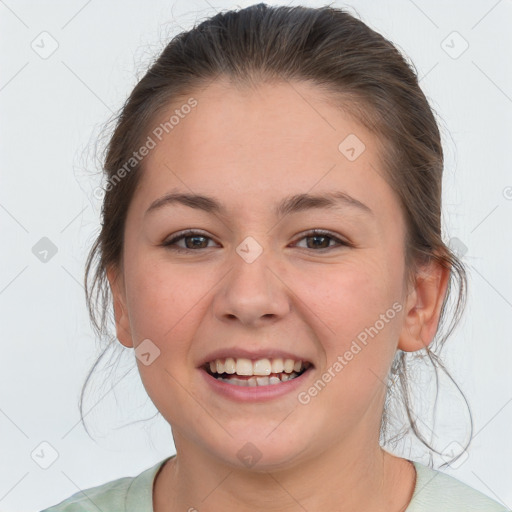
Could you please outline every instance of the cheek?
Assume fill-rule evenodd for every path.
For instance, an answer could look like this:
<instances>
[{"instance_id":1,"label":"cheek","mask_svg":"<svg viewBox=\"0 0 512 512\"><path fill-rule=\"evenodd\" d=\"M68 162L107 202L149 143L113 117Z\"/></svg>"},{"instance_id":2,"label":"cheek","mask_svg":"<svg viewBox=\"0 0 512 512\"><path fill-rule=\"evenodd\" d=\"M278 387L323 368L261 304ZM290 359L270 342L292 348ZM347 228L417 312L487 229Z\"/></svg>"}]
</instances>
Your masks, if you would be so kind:
<instances>
[{"instance_id":1,"label":"cheek","mask_svg":"<svg viewBox=\"0 0 512 512\"><path fill-rule=\"evenodd\" d=\"M205 314L205 307L208 301L208 295L205 296L206 279L201 279L196 270L187 271L182 267L178 268L167 263L132 265L128 287L130 324L135 347L147 338L157 347L158 356L148 365L137 359L138 368L142 382L149 396L157 408L170 423L178 425L201 420L204 410L195 406L188 393L183 391L189 387L190 375L190 348L201 319ZM184 416L183 411L188 411Z\"/></svg>"},{"instance_id":2,"label":"cheek","mask_svg":"<svg viewBox=\"0 0 512 512\"><path fill-rule=\"evenodd\" d=\"M374 257L347 259L344 263L333 268L326 268L307 273L308 277L294 280L301 285L297 294L310 309L308 317L318 328L315 333L325 358L322 364L322 371L329 371L340 376L332 388L349 390L354 397L372 393L379 384L379 379L385 380L390 363L394 355L400 330L401 311L403 306L400 302L401 281L399 276L401 269L398 264L392 273L388 270L392 267L376 254Z\"/></svg>"},{"instance_id":3,"label":"cheek","mask_svg":"<svg viewBox=\"0 0 512 512\"><path fill-rule=\"evenodd\" d=\"M390 307L397 296L396 292L400 285L392 282L395 276L390 276L385 266L380 263L378 258L355 258L352 261L348 259L340 264L320 266L316 269L312 267L306 272L302 272L293 279L294 285L294 291L304 304L308 306L324 325L329 336L339 340L352 336L367 325L372 324Z\"/></svg>"},{"instance_id":4,"label":"cheek","mask_svg":"<svg viewBox=\"0 0 512 512\"><path fill-rule=\"evenodd\" d=\"M203 306L208 299L205 295L205 289L213 287L213 283L208 286L207 280L198 275L197 269L187 269L162 263L158 264L153 263L139 265L131 267L130 280L127 284L127 297L132 335L135 346L144 339L149 338L164 352L181 350L181 345L185 346L186 340L190 338L190 332L198 322L198 315L202 314Z\"/></svg>"}]
</instances>

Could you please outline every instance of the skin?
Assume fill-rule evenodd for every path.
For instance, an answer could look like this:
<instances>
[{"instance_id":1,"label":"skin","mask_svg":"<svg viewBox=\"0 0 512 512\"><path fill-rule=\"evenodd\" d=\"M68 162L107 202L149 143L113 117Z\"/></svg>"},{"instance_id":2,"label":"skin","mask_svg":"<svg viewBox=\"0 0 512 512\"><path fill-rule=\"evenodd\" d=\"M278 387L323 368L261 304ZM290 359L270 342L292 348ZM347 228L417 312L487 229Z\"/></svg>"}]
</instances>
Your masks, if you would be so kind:
<instances>
[{"instance_id":1,"label":"skin","mask_svg":"<svg viewBox=\"0 0 512 512\"><path fill-rule=\"evenodd\" d=\"M125 346L135 348L148 337L161 353L149 366L136 359L143 384L154 404L172 428L177 457L167 462L154 481L154 511L187 510L293 511L318 510L350 512L363 510L398 512L406 508L414 491L415 471L411 463L380 448L379 435L387 375L396 350L415 351L429 344L435 335L449 274L438 265L423 267L409 287L404 280L404 248L405 222L396 196L383 177L378 138L347 114L334 108L320 90L303 82L272 84L242 90L219 80L193 95L199 103L145 158L143 176L128 211L122 266L108 269L108 279L112 288L118 340ZM396 301L402 308L335 377L306 405L299 404L296 392L264 403L238 403L210 392L196 366L207 353L224 347L243 346L249 349L276 347L306 356L316 366L298 392L307 390L349 347L358 334L376 322ZM285 196L304 192L318 193L342 190L369 206L375 215L349 209L312 209L276 219L271 208ZM172 189L214 196L228 209L226 217L177 204L143 215L151 203ZM187 227L204 231L195 242L202 248L179 254L160 244ZM349 161L337 148L347 134L355 134L367 147L355 161ZM247 236L252 236L264 250L250 265L235 250ZM247 469L236 454L250 440L262 454L257 464ZM353 246L338 245L334 239L319 239L320 250L302 234L313 228L325 229ZM178 105L174 105L161 118L166 120Z\"/></svg>"}]
</instances>

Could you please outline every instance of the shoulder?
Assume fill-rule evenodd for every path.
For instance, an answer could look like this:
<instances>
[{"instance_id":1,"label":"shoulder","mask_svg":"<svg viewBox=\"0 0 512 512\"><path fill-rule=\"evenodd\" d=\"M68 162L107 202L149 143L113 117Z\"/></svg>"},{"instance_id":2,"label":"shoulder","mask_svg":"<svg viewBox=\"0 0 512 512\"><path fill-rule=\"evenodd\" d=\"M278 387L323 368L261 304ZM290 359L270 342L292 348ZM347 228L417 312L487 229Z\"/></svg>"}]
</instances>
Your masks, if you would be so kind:
<instances>
[{"instance_id":1,"label":"shoulder","mask_svg":"<svg viewBox=\"0 0 512 512\"><path fill-rule=\"evenodd\" d=\"M74 494L58 504L44 510L41 512L77 512L96 511L105 507L109 507L104 510L117 511L124 510L124 502L126 497L127 491L134 479L133 477L125 477L108 482L98 486L85 489Z\"/></svg>"},{"instance_id":2,"label":"shoulder","mask_svg":"<svg viewBox=\"0 0 512 512\"><path fill-rule=\"evenodd\" d=\"M441 509L445 512L511 512L505 506L446 473L436 470L417 462L413 462L417 473L416 483L413 496L406 512L437 512Z\"/></svg>"},{"instance_id":3,"label":"shoulder","mask_svg":"<svg viewBox=\"0 0 512 512\"><path fill-rule=\"evenodd\" d=\"M93 487L82 490L72 495L60 503L45 509L40 512L96 512L101 509L110 512L122 512L134 510L141 512L153 512L152 496L153 484L156 475L168 458L151 467L134 477L124 477Z\"/></svg>"}]
</instances>

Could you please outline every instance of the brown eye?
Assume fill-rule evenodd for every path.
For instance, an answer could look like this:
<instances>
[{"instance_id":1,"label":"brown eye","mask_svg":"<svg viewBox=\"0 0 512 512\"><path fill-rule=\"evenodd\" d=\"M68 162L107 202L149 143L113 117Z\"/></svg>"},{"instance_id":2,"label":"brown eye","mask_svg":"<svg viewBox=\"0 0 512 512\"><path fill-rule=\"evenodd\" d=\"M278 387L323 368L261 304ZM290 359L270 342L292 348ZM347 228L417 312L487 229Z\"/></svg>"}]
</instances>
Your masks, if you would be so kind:
<instances>
[{"instance_id":1,"label":"brown eye","mask_svg":"<svg viewBox=\"0 0 512 512\"><path fill-rule=\"evenodd\" d=\"M331 241L335 241L338 246L348 246L349 244L330 233L330 232L322 230L313 230L307 233L299 240L311 240L311 242L306 242L306 248L315 250L316 249L329 249L336 246L330 245Z\"/></svg>"},{"instance_id":2,"label":"brown eye","mask_svg":"<svg viewBox=\"0 0 512 512\"><path fill-rule=\"evenodd\" d=\"M179 233L164 242L161 245L172 251L181 252L191 252L209 248L208 242L213 240L201 232L193 230L188 230ZM316 250L321 251L331 249L337 246L350 246L349 242L343 241L326 230L312 230L304 234L299 240L307 240L305 249ZM184 239L184 245L177 245ZM336 244L332 245L333 240Z\"/></svg>"},{"instance_id":3,"label":"brown eye","mask_svg":"<svg viewBox=\"0 0 512 512\"><path fill-rule=\"evenodd\" d=\"M195 251L196 250L208 248L208 240L212 240L211 238L198 231L188 230L187 231L179 233L175 236L161 244L163 246L171 250L179 252ZM177 246L177 241L185 240L184 246Z\"/></svg>"}]
</instances>

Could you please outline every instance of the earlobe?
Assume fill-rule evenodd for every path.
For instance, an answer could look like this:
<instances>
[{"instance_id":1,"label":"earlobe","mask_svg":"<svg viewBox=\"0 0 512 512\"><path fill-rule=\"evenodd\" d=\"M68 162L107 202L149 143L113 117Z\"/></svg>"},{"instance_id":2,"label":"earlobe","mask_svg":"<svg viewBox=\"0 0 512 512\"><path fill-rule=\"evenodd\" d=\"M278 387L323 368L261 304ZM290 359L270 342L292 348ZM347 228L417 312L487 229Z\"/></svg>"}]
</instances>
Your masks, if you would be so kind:
<instances>
[{"instance_id":1,"label":"earlobe","mask_svg":"<svg viewBox=\"0 0 512 512\"><path fill-rule=\"evenodd\" d=\"M107 278L109 282L112 294L117 337L121 344L128 348L134 347L131 335L129 320L127 313L125 291L121 276L116 268L110 267L106 272Z\"/></svg>"},{"instance_id":2,"label":"earlobe","mask_svg":"<svg viewBox=\"0 0 512 512\"><path fill-rule=\"evenodd\" d=\"M450 275L450 270L435 262L431 262L416 278L415 289L409 294L407 302L404 321L397 348L409 352L420 350L428 346L433 340L437 331L442 306L447 289Z\"/></svg>"}]
</instances>

